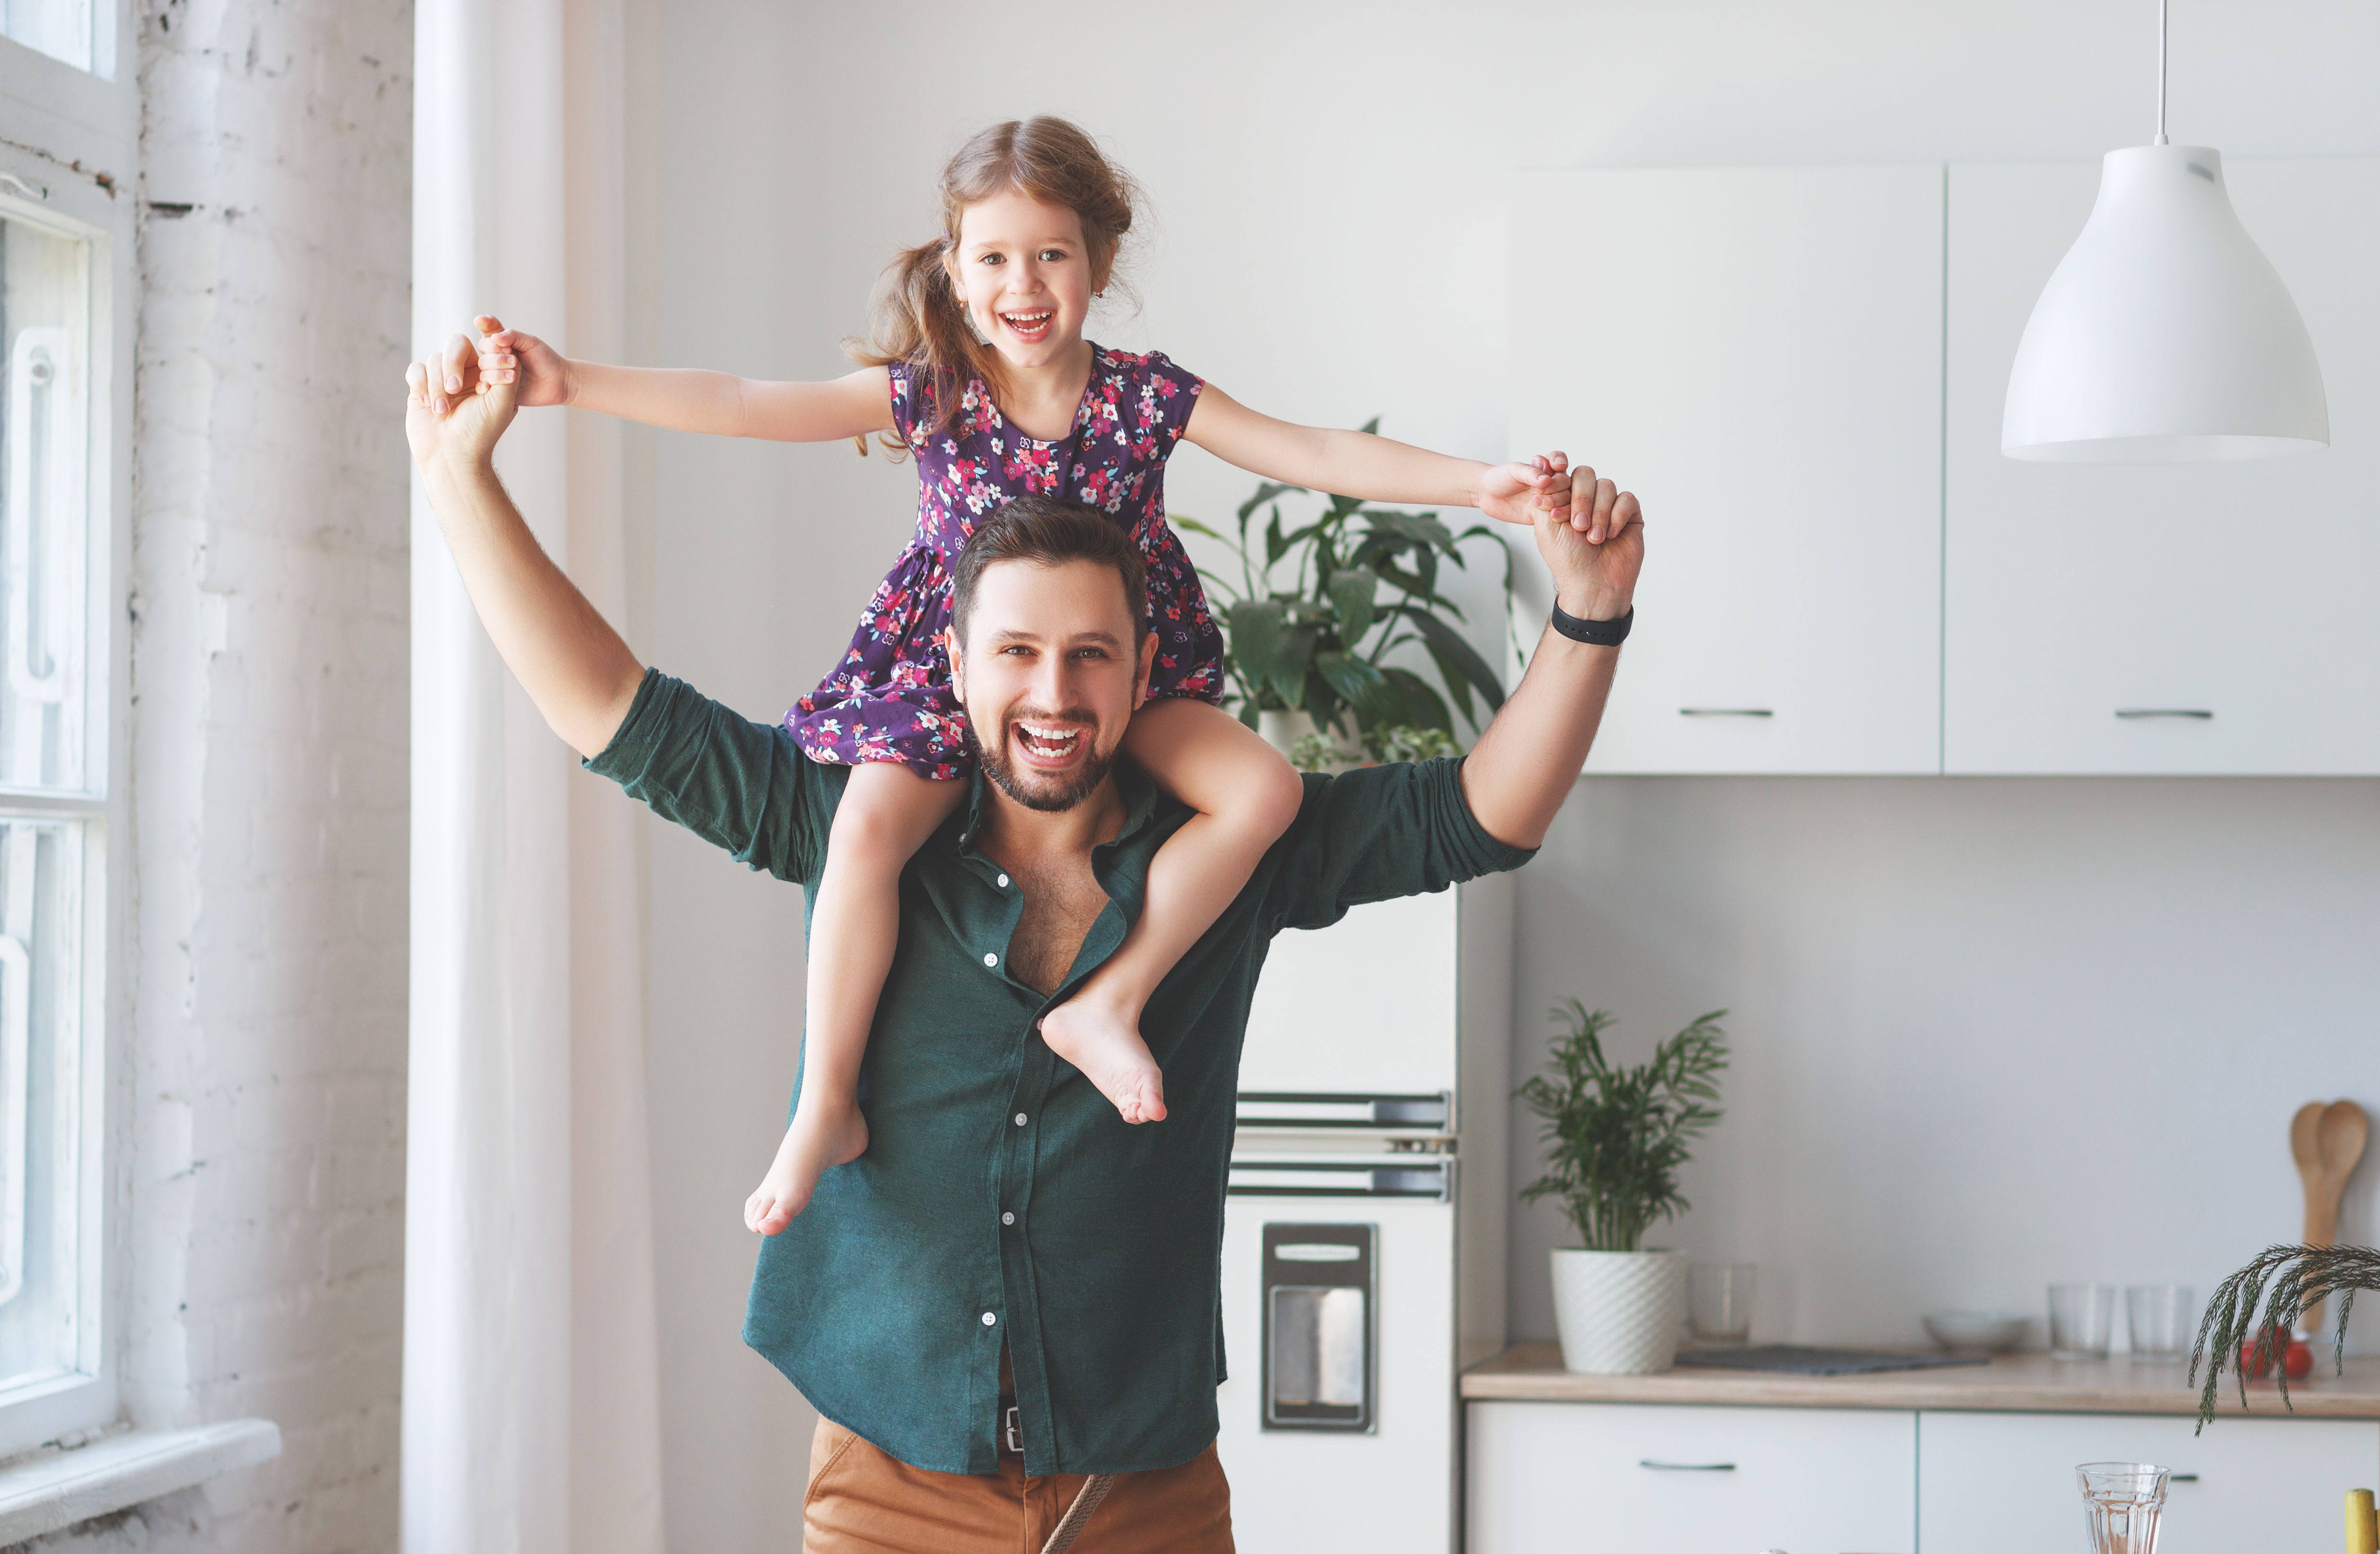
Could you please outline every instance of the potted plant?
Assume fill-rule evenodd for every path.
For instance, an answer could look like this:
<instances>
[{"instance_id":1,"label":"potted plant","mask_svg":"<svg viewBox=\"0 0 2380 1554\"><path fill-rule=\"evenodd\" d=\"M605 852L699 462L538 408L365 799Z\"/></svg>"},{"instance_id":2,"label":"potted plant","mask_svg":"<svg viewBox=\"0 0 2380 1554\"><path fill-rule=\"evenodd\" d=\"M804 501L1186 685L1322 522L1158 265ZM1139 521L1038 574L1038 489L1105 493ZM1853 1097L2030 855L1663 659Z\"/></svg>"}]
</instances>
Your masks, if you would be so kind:
<instances>
[{"instance_id":1,"label":"potted plant","mask_svg":"<svg viewBox=\"0 0 2380 1554\"><path fill-rule=\"evenodd\" d=\"M1550 1014L1564 1028L1553 1041L1548 1073L1529 1080L1517 1093L1544 1122L1548 1169L1520 1194L1525 1203L1551 1196L1560 1201L1580 1236L1581 1246L1550 1252L1557 1319L1566 1368L1595 1374L1647 1374L1670 1368L1685 1312L1687 1260L1683 1252L1642 1249L1643 1237L1653 1224L1689 1206L1676 1181L1691 1143L1720 1117L1715 1076L1728 1065L1722 1010L1704 1015L1658 1046L1646 1064L1617 1068L1607 1060L1600 1038L1613 1018L1571 999Z\"/></svg>"},{"instance_id":2,"label":"potted plant","mask_svg":"<svg viewBox=\"0 0 2380 1554\"><path fill-rule=\"evenodd\" d=\"M1466 566L1459 547L1474 538L1497 539L1489 524L1453 532L1433 514L1368 507L1352 496L1327 496L1319 513L1284 518L1282 499L1316 494L1285 483L1265 482L1237 509L1235 535L1192 518L1169 515L1169 523L1218 541L1238 558L1240 577L1208 575L1227 643L1226 664L1239 714L1304 769L1319 771L1362 759L1398 759L1458 753L1454 713L1475 731L1485 723L1474 695L1493 713L1504 698L1502 679L1463 634L1462 610L1438 590L1441 565ZM1496 540L1504 565L1505 619L1511 619L1512 555ZM1415 649L1437 670L1438 686L1409 665Z\"/></svg>"}]
</instances>

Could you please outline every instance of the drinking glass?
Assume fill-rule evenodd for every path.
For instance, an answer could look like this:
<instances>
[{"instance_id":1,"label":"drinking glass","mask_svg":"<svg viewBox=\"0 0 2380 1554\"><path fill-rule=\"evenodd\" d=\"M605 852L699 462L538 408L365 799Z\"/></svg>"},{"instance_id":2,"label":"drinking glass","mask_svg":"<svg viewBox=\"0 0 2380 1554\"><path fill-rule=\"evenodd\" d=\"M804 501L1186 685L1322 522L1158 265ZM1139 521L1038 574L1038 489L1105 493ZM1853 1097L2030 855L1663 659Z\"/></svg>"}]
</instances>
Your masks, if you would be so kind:
<instances>
[{"instance_id":1,"label":"drinking glass","mask_svg":"<svg viewBox=\"0 0 2380 1554\"><path fill-rule=\"evenodd\" d=\"M2079 1464L2076 1471L2085 1503L2085 1512L2094 1554L2154 1554L2169 1470L2148 1463L2098 1463Z\"/></svg>"},{"instance_id":2,"label":"drinking glass","mask_svg":"<svg viewBox=\"0 0 2380 1554\"><path fill-rule=\"evenodd\" d=\"M2135 1358L2163 1362L2178 1362L2187 1358L2192 1346L2199 1314L2192 1289L2171 1284L2129 1286L2125 1292L2131 1353Z\"/></svg>"},{"instance_id":3,"label":"drinking glass","mask_svg":"<svg viewBox=\"0 0 2380 1554\"><path fill-rule=\"evenodd\" d=\"M2100 1284L2066 1283L2048 1286L2050 1342L2052 1357L2060 1360L2104 1359L2109 1349L2116 1294L2115 1287Z\"/></svg>"},{"instance_id":4,"label":"drinking glass","mask_svg":"<svg viewBox=\"0 0 2380 1554\"><path fill-rule=\"evenodd\" d=\"M1755 1265L1750 1263L1694 1264L1689 1269L1690 1330L1697 1342L1742 1345L1749 1337Z\"/></svg>"}]
</instances>

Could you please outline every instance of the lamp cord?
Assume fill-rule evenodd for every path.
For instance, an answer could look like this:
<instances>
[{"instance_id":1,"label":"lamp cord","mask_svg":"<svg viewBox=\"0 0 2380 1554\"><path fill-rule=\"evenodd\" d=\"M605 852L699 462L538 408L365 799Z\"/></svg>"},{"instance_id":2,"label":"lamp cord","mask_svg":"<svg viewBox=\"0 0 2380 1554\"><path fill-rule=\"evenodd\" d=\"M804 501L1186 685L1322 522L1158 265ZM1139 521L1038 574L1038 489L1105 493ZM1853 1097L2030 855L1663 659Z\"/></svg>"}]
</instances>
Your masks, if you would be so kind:
<instances>
[{"instance_id":1,"label":"lamp cord","mask_svg":"<svg viewBox=\"0 0 2380 1554\"><path fill-rule=\"evenodd\" d=\"M2155 144L2165 145L2169 143L2167 129L2168 43L2169 0L2159 0L2158 91L2157 95L2157 128Z\"/></svg>"}]
</instances>

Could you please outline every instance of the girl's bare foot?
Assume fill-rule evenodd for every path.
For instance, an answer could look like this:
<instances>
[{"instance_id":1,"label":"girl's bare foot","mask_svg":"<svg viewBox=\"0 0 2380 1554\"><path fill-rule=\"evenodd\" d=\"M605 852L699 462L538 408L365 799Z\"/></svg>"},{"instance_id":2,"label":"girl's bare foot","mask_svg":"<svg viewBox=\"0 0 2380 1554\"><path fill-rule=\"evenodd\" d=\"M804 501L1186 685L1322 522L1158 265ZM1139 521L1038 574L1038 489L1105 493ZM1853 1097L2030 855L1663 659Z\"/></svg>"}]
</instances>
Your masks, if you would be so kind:
<instances>
[{"instance_id":1,"label":"girl's bare foot","mask_svg":"<svg viewBox=\"0 0 2380 1554\"><path fill-rule=\"evenodd\" d=\"M763 1181L747 1201L744 1219L748 1229L765 1236L779 1233L806 1208L823 1171L857 1158L866 1148L868 1135L866 1121L855 1101L840 1105L799 1106Z\"/></svg>"},{"instance_id":2,"label":"girl's bare foot","mask_svg":"<svg viewBox=\"0 0 2380 1554\"><path fill-rule=\"evenodd\" d=\"M1164 1119L1161 1071L1137 1031L1137 1009L1109 1004L1087 989L1045 1014L1038 1026L1051 1050L1078 1068L1116 1108L1128 1124Z\"/></svg>"}]
</instances>

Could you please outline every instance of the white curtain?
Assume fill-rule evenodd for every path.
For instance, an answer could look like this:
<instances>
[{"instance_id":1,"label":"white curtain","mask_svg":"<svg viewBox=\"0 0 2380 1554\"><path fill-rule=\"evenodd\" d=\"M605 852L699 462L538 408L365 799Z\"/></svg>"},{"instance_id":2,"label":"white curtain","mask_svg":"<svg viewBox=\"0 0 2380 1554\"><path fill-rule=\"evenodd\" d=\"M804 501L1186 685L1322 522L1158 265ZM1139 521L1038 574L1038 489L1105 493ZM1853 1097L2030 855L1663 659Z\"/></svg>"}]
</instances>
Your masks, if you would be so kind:
<instances>
[{"instance_id":1,"label":"white curtain","mask_svg":"<svg viewBox=\"0 0 2380 1554\"><path fill-rule=\"evenodd\" d=\"M650 1201L643 1079L642 886L632 807L617 791L580 771L510 677L480 627L417 483L412 516L412 802L410 1047L402 1490L403 1548L410 1554L658 1554L663 1547ZM414 235L414 355L491 311L581 354L619 356L623 338L623 0L417 0ZM544 545L615 624L626 600L618 427L546 409L520 417L498 456L504 480Z\"/></svg>"}]
</instances>

